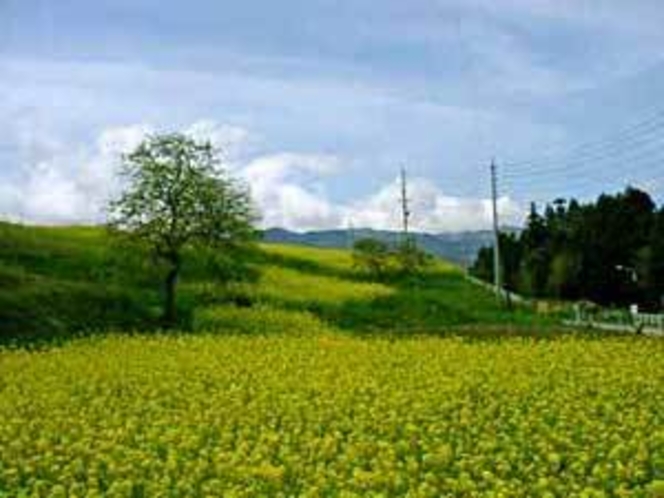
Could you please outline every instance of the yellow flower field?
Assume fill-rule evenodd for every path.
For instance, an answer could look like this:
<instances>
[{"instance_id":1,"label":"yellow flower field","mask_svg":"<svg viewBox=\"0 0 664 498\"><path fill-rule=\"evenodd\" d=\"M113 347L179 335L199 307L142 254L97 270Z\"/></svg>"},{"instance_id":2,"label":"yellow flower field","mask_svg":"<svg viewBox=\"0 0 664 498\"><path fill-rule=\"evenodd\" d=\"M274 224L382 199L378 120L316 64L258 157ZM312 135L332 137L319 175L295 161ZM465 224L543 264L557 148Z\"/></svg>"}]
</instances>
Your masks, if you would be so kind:
<instances>
[{"instance_id":1,"label":"yellow flower field","mask_svg":"<svg viewBox=\"0 0 664 498\"><path fill-rule=\"evenodd\" d=\"M358 339L324 333L316 337L118 336L73 342L61 348L38 352L0 350L0 496L145 496L432 496L556 497L661 496L664 491L664 342L637 338L474 341L426 338L404 340Z\"/></svg>"}]
</instances>

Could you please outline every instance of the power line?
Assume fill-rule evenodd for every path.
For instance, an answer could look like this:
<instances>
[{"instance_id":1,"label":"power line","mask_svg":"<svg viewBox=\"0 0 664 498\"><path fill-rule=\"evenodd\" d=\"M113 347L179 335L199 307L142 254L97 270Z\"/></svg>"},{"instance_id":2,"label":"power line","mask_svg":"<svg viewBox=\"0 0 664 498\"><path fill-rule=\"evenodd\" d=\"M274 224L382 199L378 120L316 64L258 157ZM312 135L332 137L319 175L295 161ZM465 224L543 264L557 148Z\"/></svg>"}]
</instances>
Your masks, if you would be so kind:
<instances>
[{"instance_id":1,"label":"power line","mask_svg":"<svg viewBox=\"0 0 664 498\"><path fill-rule=\"evenodd\" d=\"M505 177L501 176L501 180L512 196L518 198L525 195L531 200L546 203L554 197L586 197L590 195L599 194L609 189L621 190L625 185L631 185L651 190L647 185L653 184L657 186L658 178L664 179L664 154L649 155L641 154L639 158L638 167L624 168L617 171L614 166L603 171L569 169L560 171L556 174L549 173L545 174L535 171L517 176ZM602 166L607 167L607 162L603 162Z\"/></svg>"},{"instance_id":2,"label":"power line","mask_svg":"<svg viewBox=\"0 0 664 498\"><path fill-rule=\"evenodd\" d=\"M568 167L546 170L533 169L527 172L517 173L505 173L500 176L505 182L520 184L536 181L544 181L549 182L554 181L558 178L571 179L580 179L597 180L598 175L607 174L626 174L630 176L650 173L644 169L659 166L664 172L664 143L661 150L654 151L648 150L640 151L636 154L619 157L607 157L596 162L584 161L571 162L567 164L576 165L576 168ZM621 169L615 169L621 163L625 163ZM613 166L612 171L607 171L607 166Z\"/></svg>"},{"instance_id":3,"label":"power line","mask_svg":"<svg viewBox=\"0 0 664 498\"><path fill-rule=\"evenodd\" d=\"M544 151L540 157L535 160L519 161L501 161L501 164L508 164L513 168L527 167L549 162L555 162L559 161L561 157L569 157L572 153L577 155L585 151L591 151L594 149L602 148L609 144L626 141L645 132L656 131L664 124L664 110L658 110L649 117L629 127L626 127L614 133L604 137L582 142L568 149L551 148L547 151Z\"/></svg>"},{"instance_id":4,"label":"power line","mask_svg":"<svg viewBox=\"0 0 664 498\"><path fill-rule=\"evenodd\" d=\"M644 135L636 138L640 140L629 143L621 143L617 142L607 147L602 150L598 149L593 153L574 155L570 154L554 162L531 163L528 168L522 165L519 169L508 163L504 166L510 170L502 176L508 177L525 173L529 174L538 173L536 174L556 173L564 171L568 173L572 166L578 167L588 165L597 165L604 161L632 160L641 158L645 153L649 155L655 152L664 151L664 144L661 140L664 136L664 125L658 134Z\"/></svg>"},{"instance_id":5,"label":"power line","mask_svg":"<svg viewBox=\"0 0 664 498\"><path fill-rule=\"evenodd\" d=\"M558 190L562 187L566 189L574 189L593 190L597 189L600 183L597 178L577 177L560 178L544 181L534 178L525 179L519 182L507 181L502 182L513 191L518 191L526 189L544 191L544 192ZM610 184L621 185L649 181L653 178L652 175L634 176L616 176L607 175L600 184L605 185Z\"/></svg>"},{"instance_id":6,"label":"power line","mask_svg":"<svg viewBox=\"0 0 664 498\"><path fill-rule=\"evenodd\" d=\"M572 147L567 151L556 156L544 156L537 161L533 160L526 162L513 163L508 161L504 164L509 164L512 169L527 169L535 166L540 167L547 164L554 164L562 162L572 157L577 158L589 158L600 157L610 152L619 151L625 147L651 143L655 139L659 138L664 130L664 122L654 124L637 132L636 131L628 136L615 137L610 140L595 143L592 147Z\"/></svg>"},{"instance_id":7,"label":"power line","mask_svg":"<svg viewBox=\"0 0 664 498\"><path fill-rule=\"evenodd\" d=\"M621 184L646 181L653 176L653 168L664 173L664 145L658 141L652 141L647 148L622 150L619 154L596 156L594 160L587 158L582 159L570 160L563 166L556 168L533 168L519 173L509 172L502 175L502 180L516 191L525 188L537 189L544 192L554 190L562 183L566 189L575 188L582 190L596 190L599 178ZM621 162L628 164L617 170L616 166Z\"/></svg>"}]
</instances>

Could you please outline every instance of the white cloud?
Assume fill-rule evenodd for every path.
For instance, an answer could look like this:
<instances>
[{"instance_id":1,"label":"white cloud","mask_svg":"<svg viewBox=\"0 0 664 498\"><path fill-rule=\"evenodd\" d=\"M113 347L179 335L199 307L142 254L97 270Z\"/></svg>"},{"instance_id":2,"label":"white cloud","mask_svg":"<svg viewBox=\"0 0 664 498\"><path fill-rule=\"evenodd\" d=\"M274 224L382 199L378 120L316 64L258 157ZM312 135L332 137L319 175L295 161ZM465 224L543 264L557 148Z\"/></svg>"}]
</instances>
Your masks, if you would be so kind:
<instances>
[{"instance_id":1,"label":"white cloud","mask_svg":"<svg viewBox=\"0 0 664 498\"><path fill-rule=\"evenodd\" d=\"M484 229L490 228L492 221L491 201L487 199L464 198L446 195L435 185L425 178L415 178L410 181L408 187L408 196L410 201L411 225L414 230L434 233ZM370 227L378 229L399 229L401 225L400 188L399 181L395 180L370 197L359 201L345 209L346 220L357 227ZM498 203L498 209L502 224L519 225L523 219L523 212L519 205L508 197L501 197Z\"/></svg>"},{"instance_id":2,"label":"white cloud","mask_svg":"<svg viewBox=\"0 0 664 498\"><path fill-rule=\"evenodd\" d=\"M139 145L146 135L153 132L153 127L146 125L131 125L127 126L110 128L102 131L97 141L97 148L100 154L106 157L113 156L133 149Z\"/></svg>"},{"instance_id":3,"label":"white cloud","mask_svg":"<svg viewBox=\"0 0 664 498\"><path fill-rule=\"evenodd\" d=\"M292 154L281 154L257 158L244 168L242 175L251 188L252 194L263 215L262 222L263 227L281 227L299 231L345 227L349 225L379 229L397 230L401 227L400 186L397 179L381 188L374 194L350 203L335 203L327 197L319 182L324 177L334 172L340 160L324 156L312 156ZM409 182L408 192L412 214L411 225L415 231L442 232L487 229L492 225L492 210L490 200L458 197L446 195L428 179L416 178ZM516 202L508 197L501 197L497 203L502 225L521 225L525 212Z\"/></svg>"},{"instance_id":4,"label":"white cloud","mask_svg":"<svg viewBox=\"0 0 664 498\"><path fill-rule=\"evenodd\" d=\"M0 220L17 221L22 221L23 218L18 207L21 203L21 192L15 185L6 183L0 183Z\"/></svg>"},{"instance_id":5,"label":"white cloud","mask_svg":"<svg viewBox=\"0 0 664 498\"><path fill-rule=\"evenodd\" d=\"M28 143L22 156L27 162L23 164L19 174L6 182L0 205L0 217L5 218L50 223L98 222L103 219L105 205L119 187L117 174L120 162L120 155L133 149L152 128L142 125L108 128L100 134L93 147L80 146L67 149L58 141L51 138L36 138L35 143L50 145L36 149Z\"/></svg>"},{"instance_id":6,"label":"white cloud","mask_svg":"<svg viewBox=\"0 0 664 498\"><path fill-rule=\"evenodd\" d=\"M246 129L241 127L218 122L210 119L204 119L195 122L184 129L184 133L199 141L208 141L218 149L222 156L225 162L234 163L240 153L245 149L250 138L250 134Z\"/></svg>"},{"instance_id":7,"label":"white cloud","mask_svg":"<svg viewBox=\"0 0 664 498\"><path fill-rule=\"evenodd\" d=\"M52 219L57 222L61 222L74 219L86 210L85 200L86 192L78 186L76 178L70 176L54 162L44 162L38 164L30 171L27 184L23 193L23 211L25 216L41 219Z\"/></svg>"},{"instance_id":8,"label":"white cloud","mask_svg":"<svg viewBox=\"0 0 664 498\"><path fill-rule=\"evenodd\" d=\"M116 193L119 187L118 178L118 172L121 154L126 153L136 148L146 135L153 132L152 127L145 125L132 125L121 127L115 127L103 131L97 140L96 149L87 157L83 161L76 177L76 183L78 187L84 194L87 206L94 206L98 204L105 204L112 195ZM96 217L103 213L94 213Z\"/></svg>"},{"instance_id":9,"label":"white cloud","mask_svg":"<svg viewBox=\"0 0 664 498\"><path fill-rule=\"evenodd\" d=\"M291 229L312 230L339 226L342 221L340 210L325 199L324 188L321 181L323 177L333 173L337 169L339 162L337 158L331 156L283 153L256 158L244 167L240 174L250 187L253 199L261 210L263 227L278 226Z\"/></svg>"},{"instance_id":10,"label":"white cloud","mask_svg":"<svg viewBox=\"0 0 664 498\"><path fill-rule=\"evenodd\" d=\"M243 176L249 181L260 183L283 181L295 179L302 179L307 176L322 177L333 173L337 170L339 163L338 159L333 156L290 153L280 153L258 157L252 161L243 168Z\"/></svg>"},{"instance_id":11,"label":"white cloud","mask_svg":"<svg viewBox=\"0 0 664 498\"><path fill-rule=\"evenodd\" d=\"M22 168L23 174L0 186L0 217L7 219L19 219L42 223L101 222L104 218L104 208L111 197L119 191L118 172L121 154L134 149L144 137L156 129L148 125L139 124L109 128L102 131L92 147L70 148L68 153L56 139L48 151L40 150L41 159ZM399 181L390 182L373 194L351 202L334 202L326 194L325 179L341 171L342 159L330 155L285 152L259 155L245 162L237 162L231 167L232 173L248 185L262 217L261 225L265 227L277 226L295 230L312 230L344 227L352 222L354 226L382 229L398 229L400 225L399 196ZM423 178L414 178L409 183L413 229L431 232L453 231L489 228L491 223L490 201L483 199L462 198L446 195L432 182ZM244 129L209 121L199 121L184 129L199 139L209 139L218 147L235 148L240 155L249 134ZM499 208L504 223L517 224L521 222L522 210L508 197L500 199ZM45 139L39 143L52 143Z\"/></svg>"}]
</instances>

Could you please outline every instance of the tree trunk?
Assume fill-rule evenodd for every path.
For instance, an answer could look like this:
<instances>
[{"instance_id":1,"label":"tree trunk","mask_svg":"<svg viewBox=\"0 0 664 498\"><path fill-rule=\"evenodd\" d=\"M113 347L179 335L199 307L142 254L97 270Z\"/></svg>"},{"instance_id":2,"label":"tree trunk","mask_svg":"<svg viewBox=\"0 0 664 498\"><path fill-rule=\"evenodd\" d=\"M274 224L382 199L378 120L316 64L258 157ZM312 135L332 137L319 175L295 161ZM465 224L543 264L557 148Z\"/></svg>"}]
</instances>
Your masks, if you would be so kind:
<instances>
[{"instance_id":1,"label":"tree trunk","mask_svg":"<svg viewBox=\"0 0 664 498\"><path fill-rule=\"evenodd\" d=\"M165 284L164 321L168 327L174 326L177 320L176 301L176 289L179 272L179 264L177 261L173 261L170 269L166 277Z\"/></svg>"}]
</instances>

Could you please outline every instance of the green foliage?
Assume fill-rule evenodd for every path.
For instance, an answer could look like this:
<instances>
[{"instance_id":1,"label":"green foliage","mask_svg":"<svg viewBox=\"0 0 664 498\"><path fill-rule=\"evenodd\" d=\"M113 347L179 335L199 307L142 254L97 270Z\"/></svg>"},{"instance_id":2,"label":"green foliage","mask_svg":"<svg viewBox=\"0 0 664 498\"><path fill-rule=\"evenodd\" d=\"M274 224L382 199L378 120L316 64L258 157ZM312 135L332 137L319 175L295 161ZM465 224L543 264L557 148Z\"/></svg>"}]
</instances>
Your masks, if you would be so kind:
<instances>
[{"instance_id":1,"label":"green foliage","mask_svg":"<svg viewBox=\"0 0 664 498\"><path fill-rule=\"evenodd\" d=\"M414 279L393 270L378 283L355 269L350 251L267 244L256 247L217 251L213 248L191 247L184 251L179 300L178 328L185 330L198 327L207 307L215 310L214 315L226 306L237 311L238 316L279 312L311 315L333 329L357 333L374 332L382 328L384 333L398 329L400 334L419 332L449 333L449 328L474 324L541 325L542 321L525 308L509 314L497 304L491 293L467 282L458 268L439 260L432 260ZM84 331L127 330L154 330L164 326L159 318L163 296L159 291L165 267L145 243L130 239L112 237L101 228L45 228L0 224L0 342L9 340L59 337ZM267 327L277 327L276 321L258 321Z\"/></svg>"},{"instance_id":2,"label":"green foliage","mask_svg":"<svg viewBox=\"0 0 664 498\"><path fill-rule=\"evenodd\" d=\"M414 238L408 237L394 247L390 247L386 242L373 238L363 238L356 241L353 246L353 259L355 268L375 279L382 280L392 278L396 275L411 277L415 277L431 262L432 257L418 247Z\"/></svg>"},{"instance_id":3,"label":"green foliage","mask_svg":"<svg viewBox=\"0 0 664 498\"><path fill-rule=\"evenodd\" d=\"M648 291L650 296L650 300L654 302L659 302L664 309L664 207L661 207L656 215L649 243L650 251L646 260L647 265L645 270L646 276L646 281L650 283Z\"/></svg>"},{"instance_id":4,"label":"green foliage","mask_svg":"<svg viewBox=\"0 0 664 498\"><path fill-rule=\"evenodd\" d=\"M664 233L661 208L659 213L648 194L629 187L623 194L600 196L595 203L582 205L574 200L557 199L545 208L543 216L533 205L526 228L518 239L500 234L502 265L507 288L520 293L540 297L551 297L567 299L589 299L605 305L623 305L635 302L657 309L664 290L662 264L664 253ZM493 254L492 248L484 248L478 255L473 271L476 276L488 280L494 275L491 265Z\"/></svg>"},{"instance_id":5,"label":"green foliage","mask_svg":"<svg viewBox=\"0 0 664 498\"><path fill-rule=\"evenodd\" d=\"M163 326L160 318L163 297L158 290L163 278L164 266L144 244L132 239L112 237L102 228L63 227L53 228L21 226L0 222L0 343L10 341L41 341L86 332L114 329L131 330L153 330ZM252 263L253 251L235 249L221 252L210 249L192 248L186 251L182 273L184 283L205 282L216 289L223 289L221 282L254 281L258 280L258 267ZM188 289L181 295L179 327L186 328L190 326L191 309L197 305Z\"/></svg>"},{"instance_id":6,"label":"green foliage","mask_svg":"<svg viewBox=\"0 0 664 498\"><path fill-rule=\"evenodd\" d=\"M141 253L140 247L119 250L107 237L104 230L78 227L46 228L24 227L0 223L0 342L14 339L37 340L106 328L151 328L158 309L159 295L150 289L158 280L151 280L157 273L147 271L151 268L137 255Z\"/></svg>"},{"instance_id":7,"label":"green foliage","mask_svg":"<svg viewBox=\"0 0 664 498\"><path fill-rule=\"evenodd\" d=\"M412 237L408 237L399 244L394 252L394 255L396 259L398 271L407 276L416 276L431 262L431 257L424 251L418 247L414 238Z\"/></svg>"},{"instance_id":8,"label":"green foliage","mask_svg":"<svg viewBox=\"0 0 664 498\"><path fill-rule=\"evenodd\" d=\"M110 224L119 234L137 239L148 247L167 267L165 281L164 317L167 323L174 324L176 305L176 285L180 272L185 248L193 246L221 247L251 240L254 234L252 226L254 216L248 192L226 176L219 167L219 159L209 142L200 144L182 134L169 134L150 137L124 158L122 174L126 187L122 195L110 204Z\"/></svg>"},{"instance_id":9,"label":"green foliage","mask_svg":"<svg viewBox=\"0 0 664 498\"><path fill-rule=\"evenodd\" d=\"M566 251L555 255L551 261L548 285L548 291L549 295L559 298L563 298L573 293L571 287L577 280L582 269L578 255L570 251Z\"/></svg>"},{"instance_id":10,"label":"green foliage","mask_svg":"<svg viewBox=\"0 0 664 498\"><path fill-rule=\"evenodd\" d=\"M338 309L331 311L332 320L344 329L381 334L392 331L398 335L410 335L417 333L438 334L443 335L451 333L456 327L480 324L509 325L526 328L535 327L541 335L548 319L535 315L529 308L519 307L510 312L501 307L493 293L468 282L459 270L449 270L433 262L430 267L420 273L416 281L407 276L389 281L394 291L386 295L378 296L371 301L351 300Z\"/></svg>"},{"instance_id":11,"label":"green foliage","mask_svg":"<svg viewBox=\"0 0 664 498\"><path fill-rule=\"evenodd\" d=\"M522 252L520 242L516 234L508 233L499 233L499 241L501 249L502 263L501 274L504 287L513 292L517 291L522 283L520 279ZM475 262L470 271L476 277L491 283L494 283L494 256L493 247L485 247L480 249Z\"/></svg>"},{"instance_id":12,"label":"green foliage","mask_svg":"<svg viewBox=\"0 0 664 498\"><path fill-rule=\"evenodd\" d=\"M473 264L469 270L472 275L486 282L493 282L494 278L493 247L487 247L489 246L480 248Z\"/></svg>"},{"instance_id":13,"label":"green foliage","mask_svg":"<svg viewBox=\"0 0 664 498\"><path fill-rule=\"evenodd\" d=\"M363 238L354 242L353 247L353 261L356 268L365 272L375 278L380 278L387 272L390 262L390 252L388 244L380 240L372 238Z\"/></svg>"}]
</instances>

